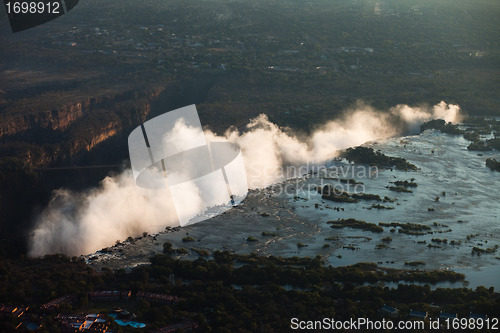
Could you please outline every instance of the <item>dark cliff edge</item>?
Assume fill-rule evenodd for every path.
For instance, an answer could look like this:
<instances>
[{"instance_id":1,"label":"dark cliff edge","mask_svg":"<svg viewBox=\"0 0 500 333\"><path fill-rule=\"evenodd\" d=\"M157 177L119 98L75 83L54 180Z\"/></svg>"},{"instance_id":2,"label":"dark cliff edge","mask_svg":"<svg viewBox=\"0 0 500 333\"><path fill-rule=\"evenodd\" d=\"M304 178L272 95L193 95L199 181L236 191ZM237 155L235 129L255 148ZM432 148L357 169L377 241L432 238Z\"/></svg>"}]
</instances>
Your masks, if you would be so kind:
<instances>
[{"instance_id":1,"label":"dark cliff edge","mask_svg":"<svg viewBox=\"0 0 500 333\"><path fill-rule=\"evenodd\" d=\"M34 108L13 112L3 112L0 116L0 226L1 241L5 244L0 249L6 255L16 255L27 252L27 240L34 221L41 210L47 205L53 190L61 187L77 190L82 190L97 185L106 175L119 172L128 165L128 145L127 140L129 133L143 122L165 112L180 107L204 102L215 80L215 77L198 77L167 82L163 82L143 88L130 88L84 99L70 100L62 105L51 108L43 107L47 102L37 104L36 100L29 101Z\"/></svg>"},{"instance_id":2,"label":"dark cliff edge","mask_svg":"<svg viewBox=\"0 0 500 333\"><path fill-rule=\"evenodd\" d=\"M10 156L18 158L34 167L75 163L82 153L89 152L99 144L120 133L135 126L146 119L150 112L152 101L164 90L164 86L159 86L148 90L139 92L131 90L122 92L109 96L101 96L67 104L51 110L27 114L4 115L0 120L0 151L3 156Z\"/></svg>"}]
</instances>

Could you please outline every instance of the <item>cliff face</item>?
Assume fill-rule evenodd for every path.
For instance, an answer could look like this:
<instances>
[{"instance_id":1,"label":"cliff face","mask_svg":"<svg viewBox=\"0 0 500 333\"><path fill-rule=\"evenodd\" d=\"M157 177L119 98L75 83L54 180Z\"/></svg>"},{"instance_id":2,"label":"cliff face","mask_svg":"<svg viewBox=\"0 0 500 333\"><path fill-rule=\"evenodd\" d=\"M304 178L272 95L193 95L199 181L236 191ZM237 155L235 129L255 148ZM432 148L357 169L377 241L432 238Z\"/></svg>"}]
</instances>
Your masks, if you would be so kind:
<instances>
[{"instance_id":1,"label":"cliff face","mask_svg":"<svg viewBox=\"0 0 500 333\"><path fill-rule=\"evenodd\" d=\"M123 129L121 122L118 120L113 120L102 124L98 127L92 129L80 137L75 137L70 143L71 147L69 151L70 156L73 156L81 152L88 152L90 151L99 144L116 135L122 131Z\"/></svg>"},{"instance_id":2,"label":"cliff face","mask_svg":"<svg viewBox=\"0 0 500 333\"><path fill-rule=\"evenodd\" d=\"M145 92L139 92L130 90L109 96L102 96L90 98L76 102L73 101L65 105L50 110L46 110L25 114L21 114L5 115L0 118L0 140L25 132L42 129L49 130L65 130L76 121L85 115L102 108L112 108L115 103L122 102L135 102L146 99L149 103L150 99L154 99L162 90L162 88L156 88L151 91Z\"/></svg>"},{"instance_id":3,"label":"cliff face","mask_svg":"<svg viewBox=\"0 0 500 333\"><path fill-rule=\"evenodd\" d=\"M4 115L0 120L0 137L1 155L17 157L36 167L75 161L79 155L92 150L98 145L111 138L134 128L144 121L151 111L151 104L165 88L163 87L156 87L146 91L136 91L130 90L107 96L103 96L70 103L54 109L25 114Z\"/></svg>"},{"instance_id":4,"label":"cliff face","mask_svg":"<svg viewBox=\"0 0 500 333\"><path fill-rule=\"evenodd\" d=\"M43 98L34 97L27 100L25 105L18 101L7 108L4 106L0 115L0 160L5 157L15 157L35 167L79 165L84 164L113 164L120 163L128 156L127 137L130 131L149 118L186 105L203 103L216 79L212 76L170 81L157 80L158 84L153 86L141 85L145 88L113 87L114 91L102 92L97 96L91 93L86 98L82 98L82 90L67 90L58 95L52 91ZM15 110L15 104L27 110ZM136 82L136 86L142 86Z\"/></svg>"},{"instance_id":5,"label":"cliff face","mask_svg":"<svg viewBox=\"0 0 500 333\"><path fill-rule=\"evenodd\" d=\"M54 130L67 128L70 124L78 119L83 115L83 111L85 107L83 102L79 102L72 104L63 106L53 110L31 114L6 116L0 123L0 139L9 136L15 136L16 134L34 129L41 129L39 128Z\"/></svg>"}]
</instances>

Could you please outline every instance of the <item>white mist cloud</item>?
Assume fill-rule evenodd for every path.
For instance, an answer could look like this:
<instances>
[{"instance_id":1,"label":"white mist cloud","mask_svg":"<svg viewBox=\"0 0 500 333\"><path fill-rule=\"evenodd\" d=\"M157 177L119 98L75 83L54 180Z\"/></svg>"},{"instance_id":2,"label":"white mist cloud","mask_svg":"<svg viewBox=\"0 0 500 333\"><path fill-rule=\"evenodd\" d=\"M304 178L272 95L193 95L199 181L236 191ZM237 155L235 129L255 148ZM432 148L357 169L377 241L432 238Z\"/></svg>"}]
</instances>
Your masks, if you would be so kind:
<instances>
[{"instance_id":1,"label":"white mist cloud","mask_svg":"<svg viewBox=\"0 0 500 333\"><path fill-rule=\"evenodd\" d=\"M463 118L460 112L460 108L458 105L448 104L442 101L431 109L426 107L411 107L407 105L398 105L392 108L391 111L392 115L400 118L407 126L407 130L413 133L418 133L421 124L432 119L442 119L448 122L456 123L461 121Z\"/></svg>"},{"instance_id":2,"label":"white mist cloud","mask_svg":"<svg viewBox=\"0 0 500 333\"><path fill-rule=\"evenodd\" d=\"M152 233L160 231L169 225L174 226L179 225L179 219L169 190L146 190L136 185L129 169L118 175L105 178L98 187L82 193L77 193L63 189L55 191L52 200L40 216L33 231L30 246L30 255L37 256L53 253L64 253L68 255L87 254L111 245L117 240L123 240L130 236L134 237L146 232ZM285 179L288 175L282 171L288 166L298 166L313 162L319 163L335 157L338 150L360 145L368 141L405 134L418 132L420 124L431 119L444 119L449 122L458 122L461 118L459 107L442 102L431 108L398 105L387 112L379 112L368 106L360 106L356 109L345 113L343 117L320 126L308 137L300 138L270 122L265 114L250 121L245 132L241 134L233 129L229 129L222 138L209 131L204 132L208 142L225 140L239 144L244 157L249 188L260 188ZM191 216L203 210L205 201L200 194L205 191L189 185L183 192L183 199L186 204L183 214ZM182 123L176 126L176 135L183 135ZM185 134L189 135L188 127Z\"/></svg>"},{"instance_id":3,"label":"white mist cloud","mask_svg":"<svg viewBox=\"0 0 500 333\"><path fill-rule=\"evenodd\" d=\"M136 236L146 232L159 232L167 225L175 223L177 219L168 191L158 190L146 190L136 185L130 169L116 176L105 178L98 187L86 192L78 193L64 189L55 191L53 197L48 206L38 218L38 223L33 233L30 254L36 256L53 253L64 253L68 255L78 255L84 253L90 253L113 244L117 240L124 240L129 236Z\"/></svg>"}]
</instances>

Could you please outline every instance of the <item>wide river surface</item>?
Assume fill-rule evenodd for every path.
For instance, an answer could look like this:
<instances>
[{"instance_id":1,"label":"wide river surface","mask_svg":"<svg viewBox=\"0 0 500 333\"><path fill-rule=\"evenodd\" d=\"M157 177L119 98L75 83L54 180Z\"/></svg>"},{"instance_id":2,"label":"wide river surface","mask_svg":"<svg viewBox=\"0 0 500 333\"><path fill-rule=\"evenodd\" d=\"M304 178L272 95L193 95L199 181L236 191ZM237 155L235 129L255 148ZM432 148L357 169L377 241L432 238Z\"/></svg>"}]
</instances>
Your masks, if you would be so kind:
<instances>
[{"instance_id":1,"label":"wide river surface","mask_svg":"<svg viewBox=\"0 0 500 333\"><path fill-rule=\"evenodd\" d=\"M189 254L180 256L189 259L197 259L199 250L229 250L238 253L255 253L278 256L323 256L327 265L342 266L362 262L374 262L386 267L411 269L406 263L418 261L424 263L419 269L447 269L466 274L467 287L485 286L500 289L500 249L495 251L495 246L500 246L500 173L492 171L485 166L486 157L500 158L498 151L480 153L468 151L469 141L461 137L430 130L418 135L372 142L364 145L381 151L388 156L402 157L418 167L417 171L405 171L357 166L338 160L328 163L329 168L259 190L251 190L244 203L217 217L175 231L125 242L112 248L110 253L97 253L85 257L93 266L130 267L147 262L149 256L162 251L162 244L168 240L175 248L183 247L189 250ZM376 224L380 222L414 223L429 226L424 235L411 235L399 232L399 227L383 227L384 231L379 233L350 228L334 229L326 222L351 218ZM338 203L322 199L315 187L328 185L351 192L363 192L390 198L392 202L361 201L357 203ZM410 189L412 193L395 192L388 189L397 181L412 181L419 185ZM495 252L478 255L471 252L474 247ZM353 178L360 184L353 186L339 180ZM462 288L462 283L440 285ZM195 242L186 242L181 239L189 235ZM374 203L384 207L373 208Z\"/></svg>"}]
</instances>

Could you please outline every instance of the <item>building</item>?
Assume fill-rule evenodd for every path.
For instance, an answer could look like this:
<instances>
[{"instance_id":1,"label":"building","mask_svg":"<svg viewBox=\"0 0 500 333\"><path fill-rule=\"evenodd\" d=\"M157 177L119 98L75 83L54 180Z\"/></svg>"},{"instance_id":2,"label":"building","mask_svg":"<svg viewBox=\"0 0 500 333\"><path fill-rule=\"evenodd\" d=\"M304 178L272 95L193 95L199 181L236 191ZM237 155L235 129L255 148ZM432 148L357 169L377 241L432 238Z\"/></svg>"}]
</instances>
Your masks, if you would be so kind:
<instances>
[{"instance_id":1,"label":"building","mask_svg":"<svg viewBox=\"0 0 500 333\"><path fill-rule=\"evenodd\" d=\"M442 319L450 319L457 318L457 314L446 313L444 312L440 312L439 318Z\"/></svg>"},{"instance_id":2,"label":"building","mask_svg":"<svg viewBox=\"0 0 500 333\"><path fill-rule=\"evenodd\" d=\"M27 311L29 307L25 307L17 306L6 305L0 304L0 315L10 315L16 317L20 317Z\"/></svg>"},{"instance_id":3,"label":"building","mask_svg":"<svg viewBox=\"0 0 500 333\"><path fill-rule=\"evenodd\" d=\"M144 299L149 302L153 301L168 304L175 304L179 303L182 299L176 296L170 295L145 292L139 291L136 295L137 298Z\"/></svg>"},{"instance_id":4,"label":"building","mask_svg":"<svg viewBox=\"0 0 500 333\"><path fill-rule=\"evenodd\" d=\"M87 293L91 301L112 301L125 300L129 300L131 296L131 291L95 291Z\"/></svg>"},{"instance_id":5,"label":"building","mask_svg":"<svg viewBox=\"0 0 500 333\"><path fill-rule=\"evenodd\" d=\"M387 315L393 316L397 316L399 312L398 309L389 306L384 304L382 308L378 311L381 313Z\"/></svg>"},{"instance_id":6,"label":"building","mask_svg":"<svg viewBox=\"0 0 500 333\"><path fill-rule=\"evenodd\" d=\"M414 311L416 310L410 310L409 316L412 318L423 320L427 319L428 317L428 312Z\"/></svg>"},{"instance_id":7,"label":"building","mask_svg":"<svg viewBox=\"0 0 500 333\"><path fill-rule=\"evenodd\" d=\"M78 315L74 315L60 314L54 318L59 321L65 332L77 332L100 333L107 333L112 332L108 330L109 324L110 324L108 320L104 318L104 315L98 314Z\"/></svg>"},{"instance_id":8,"label":"building","mask_svg":"<svg viewBox=\"0 0 500 333\"><path fill-rule=\"evenodd\" d=\"M72 295L64 295L66 296L59 297L46 303L41 306L41 310L49 311L57 309L62 305L65 304L71 304L75 302L76 300L76 296Z\"/></svg>"},{"instance_id":9,"label":"building","mask_svg":"<svg viewBox=\"0 0 500 333\"><path fill-rule=\"evenodd\" d=\"M488 316L483 314L479 314L470 312L469 314L469 318L476 319L482 319L484 320L488 318Z\"/></svg>"}]
</instances>

